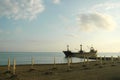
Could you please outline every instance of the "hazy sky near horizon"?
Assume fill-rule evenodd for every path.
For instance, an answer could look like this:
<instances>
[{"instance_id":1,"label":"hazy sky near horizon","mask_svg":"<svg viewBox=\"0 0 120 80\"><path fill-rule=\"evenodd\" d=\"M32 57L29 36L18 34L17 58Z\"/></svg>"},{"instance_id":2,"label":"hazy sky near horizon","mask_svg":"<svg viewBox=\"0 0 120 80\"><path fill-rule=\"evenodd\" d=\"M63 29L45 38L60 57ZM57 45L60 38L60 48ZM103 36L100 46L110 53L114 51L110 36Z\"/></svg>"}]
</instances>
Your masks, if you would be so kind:
<instances>
[{"instance_id":1,"label":"hazy sky near horizon","mask_svg":"<svg viewBox=\"0 0 120 80\"><path fill-rule=\"evenodd\" d=\"M53 51L51 52L57 51L61 51L66 50L66 44L70 45L70 49L74 51L75 49L79 49L79 45L83 43L83 46L84 50L88 50L88 47L93 46L99 51L97 52L120 52L120 22L120 0L0 0L0 52L5 51L9 52L13 51L17 52L22 51L30 51L28 52L35 51Z\"/></svg>"}]
</instances>

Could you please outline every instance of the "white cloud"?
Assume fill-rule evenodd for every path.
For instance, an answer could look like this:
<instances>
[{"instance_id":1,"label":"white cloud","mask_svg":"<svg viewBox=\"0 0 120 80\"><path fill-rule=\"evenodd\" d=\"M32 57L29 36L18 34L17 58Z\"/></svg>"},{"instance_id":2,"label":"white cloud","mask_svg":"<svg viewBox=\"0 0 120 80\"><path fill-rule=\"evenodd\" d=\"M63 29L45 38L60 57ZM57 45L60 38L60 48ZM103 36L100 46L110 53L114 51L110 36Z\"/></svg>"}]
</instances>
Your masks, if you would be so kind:
<instances>
[{"instance_id":1,"label":"white cloud","mask_svg":"<svg viewBox=\"0 0 120 80\"><path fill-rule=\"evenodd\" d=\"M111 16L107 14L100 13L96 12L92 13L87 13L79 14L81 15L77 18L80 20L78 20L80 25L80 29L87 31L92 31L99 28L107 30L113 30L116 26L116 24L112 17L113 16Z\"/></svg>"},{"instance_id":2,"label":"white cloud","mask_svg":"<svg viewBox=\"0 0 120 80\"><path fill-rule=\"evenodd\" d=\"M54 5L55 4L59 4L60 2L60 0L53 0Z\"/></svg>"},{"instance_id":3,"label":"white cloud","mask_svg":"<svg viewBox=\"0 0 120 80\"><path fill-rule=\"evenodd\" d=\"M44 7L42 3L42 0L0 0L0 16L3 16L8 18L19 19L27 19L31 20L37 17L37 15L43 11L44 9Z\"/></svg>"},{"instance_id":4,"label":"white cloud","mask_svg":"<svg viewBox=\"0 0 120 80\"><path fill-rule=\"evenodd\" d=\"M105 2L107 3L103 3L95 5L91 8L94 10L102 10L100 9L108 10L118 8L120 8L120 2L112 3L114 2Z\"/></svg>"},{"instance_id":5,"label":"white cloud","mask_svg":"<svg viewBox=\"0 0 120 80\"><path fill-rule=\"evenodd\" d=\"M74 38L77 38L81 37L73 33L69 33L71 34L66 34L66 36Z\"/></svg>"}]
</instances>

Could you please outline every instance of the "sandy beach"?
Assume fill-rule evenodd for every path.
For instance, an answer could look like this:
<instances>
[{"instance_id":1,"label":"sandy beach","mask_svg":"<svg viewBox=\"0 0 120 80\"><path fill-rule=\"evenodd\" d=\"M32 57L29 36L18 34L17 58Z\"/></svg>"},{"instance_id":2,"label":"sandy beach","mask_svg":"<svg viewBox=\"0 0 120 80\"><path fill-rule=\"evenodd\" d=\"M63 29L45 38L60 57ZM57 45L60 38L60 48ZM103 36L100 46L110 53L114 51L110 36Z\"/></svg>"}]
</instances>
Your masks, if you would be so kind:
<instances>
[{"instance_id":1,"label":"sandy beach","mask_svg":"<svg viewBox=\"0 0 120 80\"><path fill-rule=\"evenodd\" d=\"M70 66L70 67L66 64L55 64L57 65L49 64L35 64L31 69L31 65L17 65L16 67L16 71L14 75L13 74L13 68L11 65L10 70L11 71L7 71L7 66L0 66L0 80L120 80L120 63L118 62L111 63L111 61L102 62L104 63L100 64L99 62L95 62L96 61L87 63L84 64L83 62L79 63L72 63Z\"/></svg>"}]
</instances>

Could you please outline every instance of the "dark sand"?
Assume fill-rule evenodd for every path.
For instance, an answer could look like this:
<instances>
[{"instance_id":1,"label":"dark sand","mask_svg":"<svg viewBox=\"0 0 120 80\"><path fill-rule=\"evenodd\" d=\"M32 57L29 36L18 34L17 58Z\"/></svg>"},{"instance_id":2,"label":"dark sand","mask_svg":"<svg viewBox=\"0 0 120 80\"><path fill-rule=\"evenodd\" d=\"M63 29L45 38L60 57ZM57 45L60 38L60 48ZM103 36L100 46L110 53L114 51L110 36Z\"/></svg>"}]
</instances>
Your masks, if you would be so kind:
<instances>
[{"instance_id":1,"label":"dark sand","mask_svg":"<svg viewBox=\"0 0 120 80\"><path fill-rule=\"evenodd\" d=\"M84 65L83 65L82 61L81 63L77 63L71 64L71 68L68 67L67 64L56 64L56 67L53 66L55 65L49 64L37 64L33 66L33 69L31 69L31 65L17 65L16 68L16 75L13 75L12 72L12 65L11 67L11 71L9 72L7 72L7 66L0 66L0 80L120 80L120 63L118 62L112 63L108 61L104 64L104 61L102 65L98 64L95 63L97 62L89 62L88 64Z\"/></svg>"}]
</instances>

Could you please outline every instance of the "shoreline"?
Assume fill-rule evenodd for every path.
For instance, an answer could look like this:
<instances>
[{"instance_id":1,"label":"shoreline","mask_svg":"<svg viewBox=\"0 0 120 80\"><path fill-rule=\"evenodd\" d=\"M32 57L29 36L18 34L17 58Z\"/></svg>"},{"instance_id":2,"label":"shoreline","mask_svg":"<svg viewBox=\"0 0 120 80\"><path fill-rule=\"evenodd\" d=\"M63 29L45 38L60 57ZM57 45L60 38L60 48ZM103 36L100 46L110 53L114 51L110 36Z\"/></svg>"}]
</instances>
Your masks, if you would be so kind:
<instances>
[{"instance_id":1,"label":"shoreline","mask_svg":"<svg viewBox=\"0 0 120 80\"><path fill-rule=\"evenodd\" d=\"M95 61L87 62L87 60L84 64L84 62L76 63L71 63L71 65L66 64L68 63L58 64L34 64L33 66L29 64L27 65L16 65L16 71L14 75L13 74L13 67L11 64L10 68L10 72L6 72L7 70L7 66L0 66L0 80L74 80L72 79L77 80L89 80L87 79L96 80L120 80L120 75L119 77L120 71L120 62L118 61L110 62L112 61L103 61L102 63L99 61Z\"/></svg>"}]
</instances>

